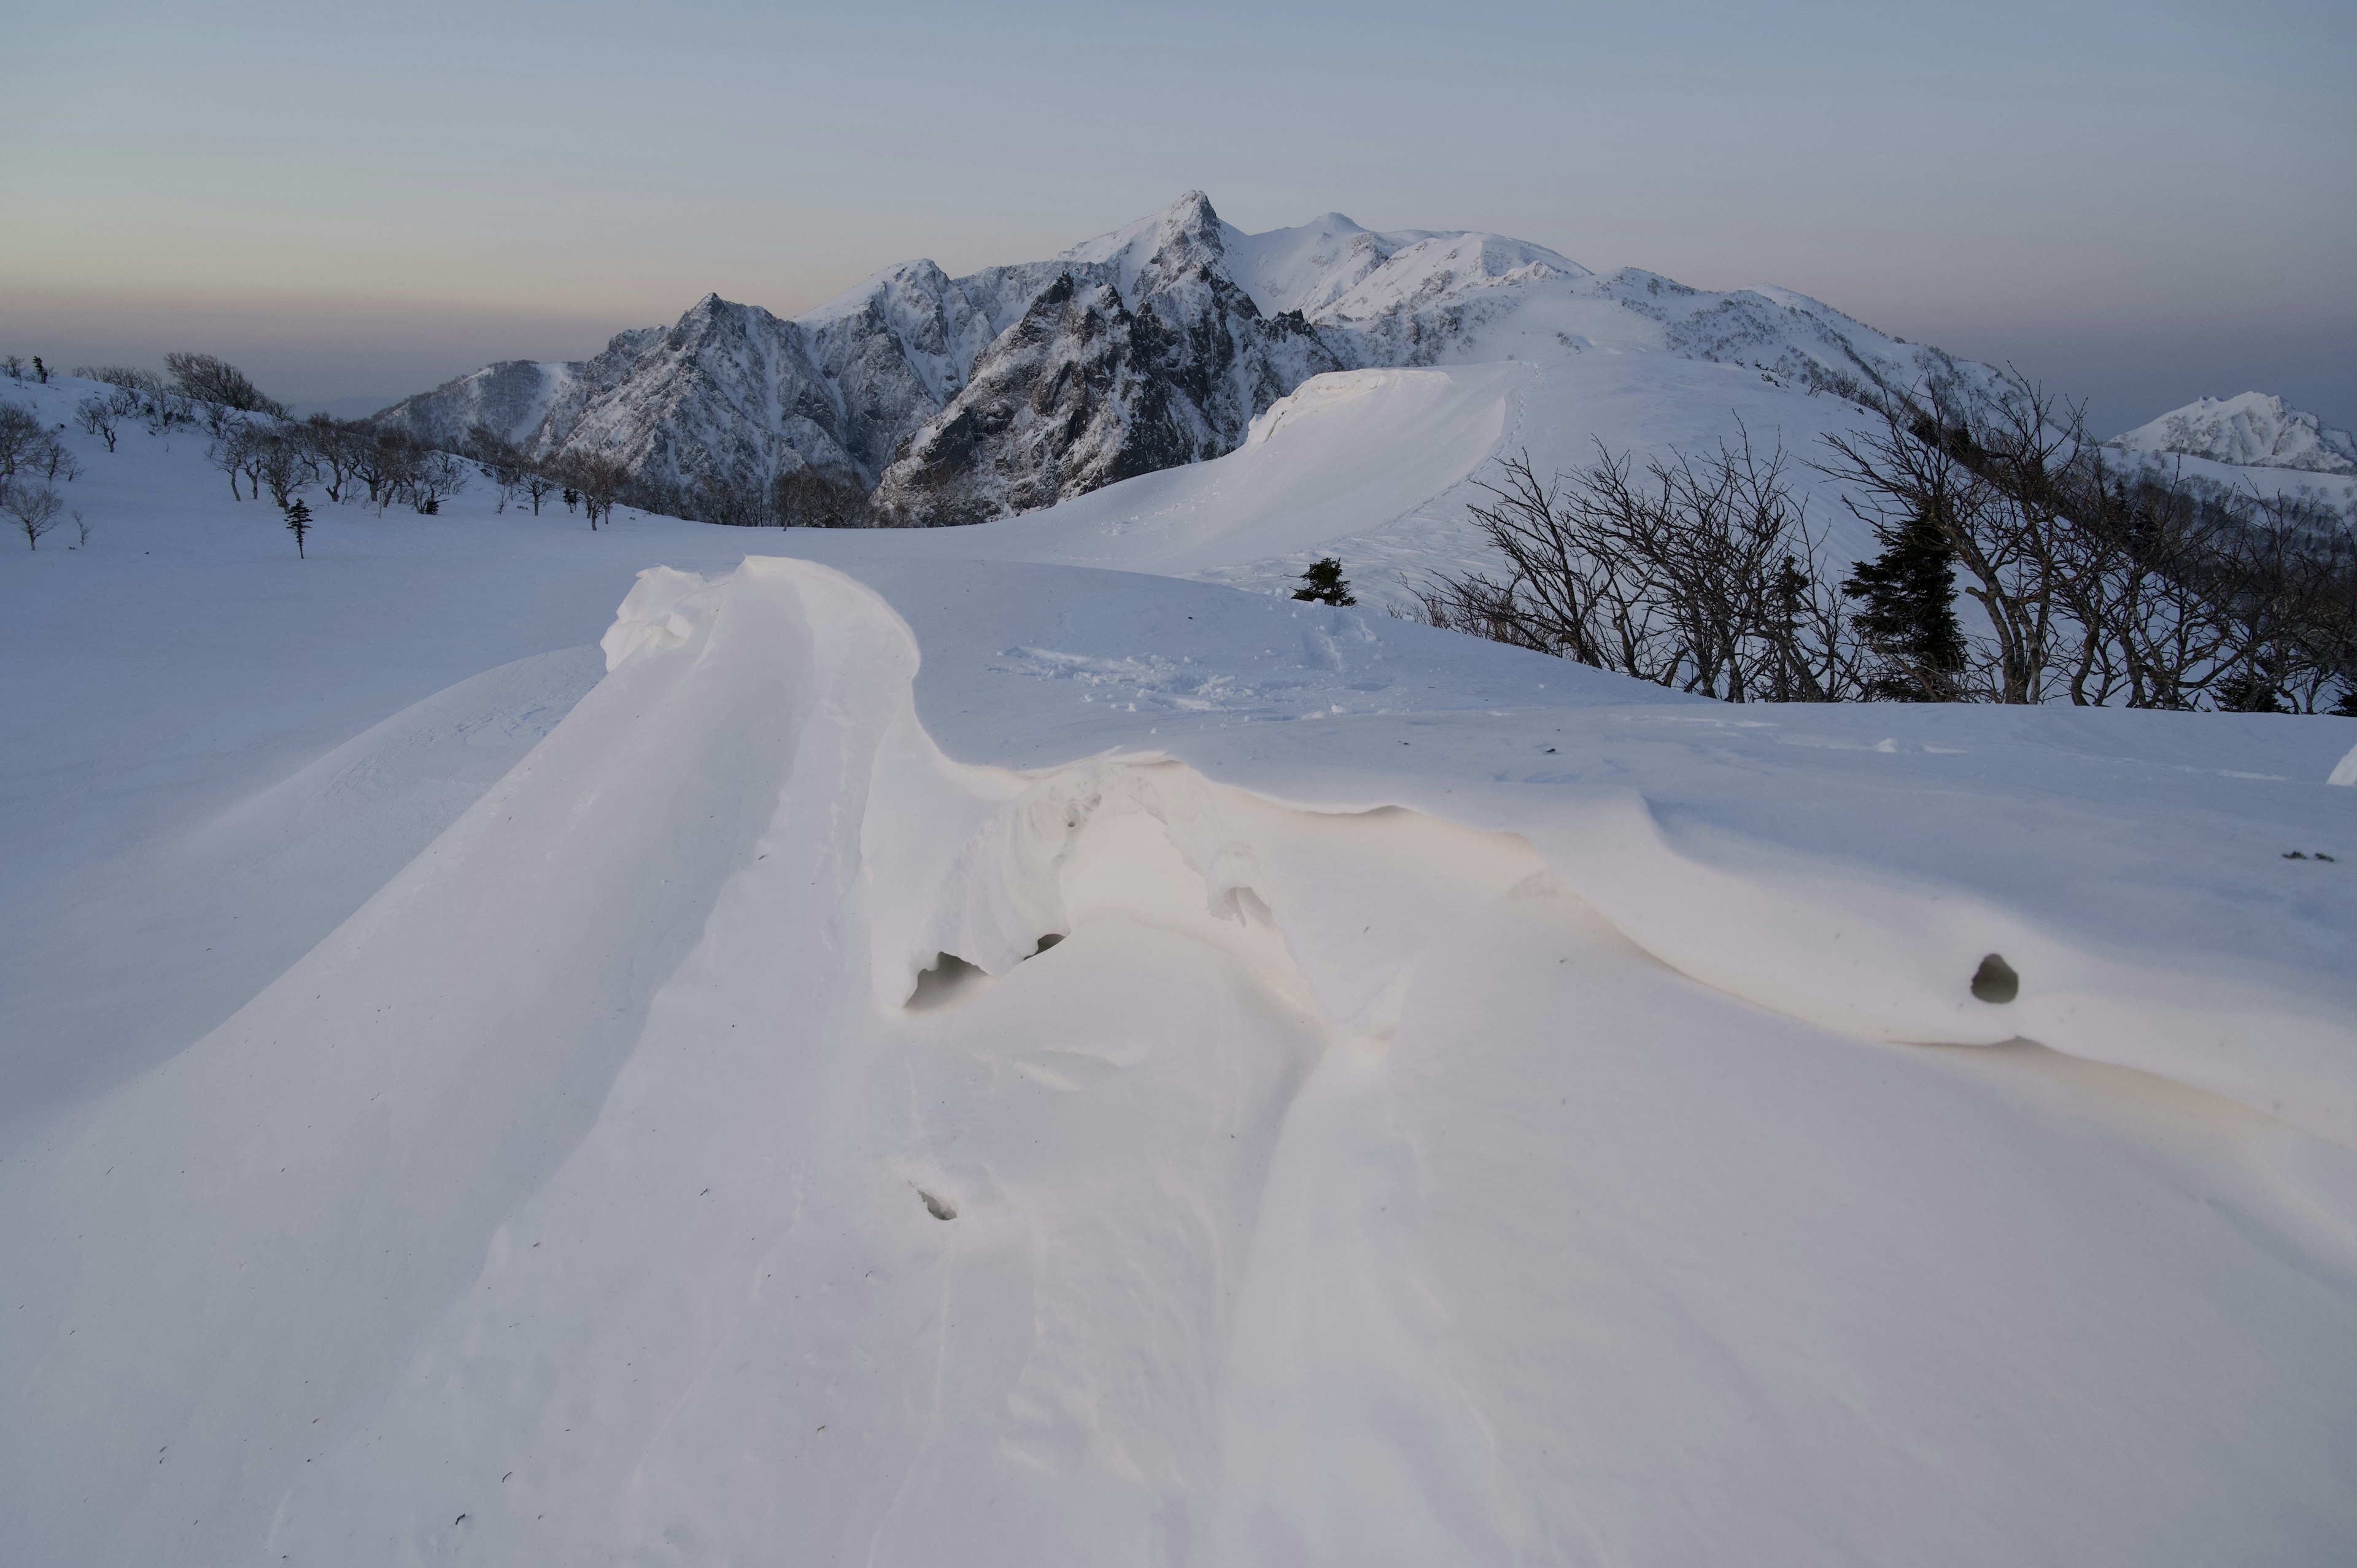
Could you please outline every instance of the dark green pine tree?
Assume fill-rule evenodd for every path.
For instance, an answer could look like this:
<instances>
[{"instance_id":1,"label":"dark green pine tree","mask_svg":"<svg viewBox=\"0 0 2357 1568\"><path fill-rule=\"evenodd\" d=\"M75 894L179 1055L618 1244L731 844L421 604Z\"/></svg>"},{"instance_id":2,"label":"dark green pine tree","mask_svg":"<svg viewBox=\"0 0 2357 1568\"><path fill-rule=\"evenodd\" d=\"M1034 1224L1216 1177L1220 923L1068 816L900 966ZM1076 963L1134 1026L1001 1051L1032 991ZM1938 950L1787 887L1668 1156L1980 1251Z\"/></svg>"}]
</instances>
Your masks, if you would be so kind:
<instances>
[{"instance_id":1,"label":"dark green pine tree","mask_svg":"<svg viewBox=\"0 0 2357 1568\"><path fill-rule=\"evenodd\" d=\"M296 535L298 550L298 559L305 558L305 541L312 524L312 516L306 501L298 498L291 501L285 510L285 525Z\"/></svg>"},{"instance_id":2,"label":"dark green pine tree","mask_svg":"<svg viewBox=\"0 0 2357 1568\"><path fill-rule=\"evenodd\" d=\"M1858 565L1842 585L1844 594L1860 606L1852 621L1880 666L1867 682L1867 696L1879 701L1954 701L1965 660L1965 644L1954 608L1953 555L1936 518L1921 511L1899 528L1877 528L1881 554Z\"/></svg>"},{"instance_id":3,"label":"dark green pine tree","mask_svg":"<svg viewBox=\"0 0 2357 1568\"><path fill-rule=\"evenodd\" d=\"M2282 700L2277 661L2262 658L2219 683L2216 701L2221 712L2245 713L2289 713L2295 711Z\"/></svg>"},{"instance_id":4,"label":"dark green pine tree","mask_svg":"<svg viewBox=\"0 0 2357 1568\"><path fill-rule=\"evenodd\" d=\"M1294 592L1292 597L1297 600L1317 602L1333 606L1351 606L1357 602L1349 591L1350 584L1341 576L1342 567L1338 558L1328 557L1318 560L1301 575L1305 586Z\"/></svg>"}]
</instances>

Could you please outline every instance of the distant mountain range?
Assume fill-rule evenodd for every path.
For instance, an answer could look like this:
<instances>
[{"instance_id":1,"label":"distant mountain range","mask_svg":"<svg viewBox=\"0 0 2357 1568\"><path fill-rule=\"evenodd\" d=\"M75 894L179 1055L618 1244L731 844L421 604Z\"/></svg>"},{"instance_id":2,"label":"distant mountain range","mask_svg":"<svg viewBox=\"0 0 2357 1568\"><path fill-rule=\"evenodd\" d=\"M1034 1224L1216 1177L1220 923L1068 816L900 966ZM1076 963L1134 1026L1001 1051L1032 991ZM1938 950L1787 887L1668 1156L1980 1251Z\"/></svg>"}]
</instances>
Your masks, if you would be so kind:
<instances>
[{"instance_id":1,"label":"distant mountain range","mask_svg":"<svg viewBox=\"0 0 2357 1568\"><path fill-rule=\"evenodd\" d=\"M929 260L901 263L793 320L708 295L671 327L626 331L585 362L497 362L376 414L436 445L457 446L479 421L543 459L587 451L621 459L645 499L690 516L727 517L783 479L810 473L866 493L887 519L914 525L979 521L1041 508L1126 478L1224 454L1241 444L1253 419L1308 378L1324 371L1644 350L1751 367L1781 383L1846 392L1984 373L1932 349L1883 335L1812 298L1772 287L1710 294L1635 268L1599 275L1542 246L1484 233L1366 231L1338 213L1257 235L1226 225L1201 193L1189 193L1163 211L1048 259L951 278Z\"/></svg>"},{"instance_id":2,"label":"distant mountain range","mask_svg":"<svg viewBox=\"0 0 2357 1568\"><path fill-rule=\"evenodd\" d=\"M2322 426L2317 416L2287 405L2280 397L2252 392L2223 400L2205 397L2112 439L2106 445L2124 451L2155 456L2179 455L2237 467L2277 468L2334 476L2357 476L2357 440L2349 433Z\"/></svg>"}]
</instances>

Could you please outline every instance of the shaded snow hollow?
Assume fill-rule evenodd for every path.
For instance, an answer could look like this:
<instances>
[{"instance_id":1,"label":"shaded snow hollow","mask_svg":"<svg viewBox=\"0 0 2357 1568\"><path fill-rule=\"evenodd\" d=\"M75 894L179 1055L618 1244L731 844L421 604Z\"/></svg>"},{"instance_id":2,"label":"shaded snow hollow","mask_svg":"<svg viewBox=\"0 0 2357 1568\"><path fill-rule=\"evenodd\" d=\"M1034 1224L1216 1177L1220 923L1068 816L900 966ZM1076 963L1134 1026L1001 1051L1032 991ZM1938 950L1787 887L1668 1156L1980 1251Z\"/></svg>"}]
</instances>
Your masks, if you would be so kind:
<instances>
[{"instance_id":1,"label":"shaded snow hollow","mask_svg":"<svg viewBox=\"0 0 2357 1568\"><path fill-rule=\"evenodd\" d=\"M753 557L727 575L644 572L603 642L608 671L522 762L318 946L211 1035L42 1139L0 1186L8 1535L26 1561L1127 1563L2323 1561L2357 1531L2350 1391L2357 1388L2357 1123L2346 991L2312 971L2275 990L2092 937L2066 907L2031 912L1882 868L1682 837L1638 791L1534 773L1534 719L1270 725L1195 737L1278 736L1233 769L1299 787L1243 789L1173 745L1021 768L952 761L919 718L920 637L876 588L812 562ZM1366 758L1421 741L1468 761L1424 787ZM2021 976L2017 1002L1976 1002L1970 980L1992 950ZM1483 794L1480 748L1508 736L1521 760ZM1653 720L1722 722L1713 705L1668 703ZM1591 745L1644 767L1639 731ZM1395 802L1465 785L1450 812Z\"/></svg>"}]
</instances>

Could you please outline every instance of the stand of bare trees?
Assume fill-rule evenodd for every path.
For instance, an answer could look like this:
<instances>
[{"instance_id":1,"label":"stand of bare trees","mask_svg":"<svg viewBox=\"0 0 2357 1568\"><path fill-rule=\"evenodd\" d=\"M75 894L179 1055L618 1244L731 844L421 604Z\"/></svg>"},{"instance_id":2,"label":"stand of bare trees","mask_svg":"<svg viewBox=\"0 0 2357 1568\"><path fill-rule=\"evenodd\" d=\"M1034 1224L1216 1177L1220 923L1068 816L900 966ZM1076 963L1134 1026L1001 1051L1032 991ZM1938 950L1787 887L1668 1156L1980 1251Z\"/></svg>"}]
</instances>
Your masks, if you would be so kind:
<instances>
[{"instance_id":1,"label":"stand of bare trees","mask_svg":"<svg viewBox=\"0 0 2357 1568\"><path fill-rule=\"evenodd\" d=\"M437 513L442 500L466 489L467 465L455 456L422 446L404 433L317 414L307 419L279 418L230 420L209 446L210 458L228 478L233 497L258 499L265 493L283 510L296 493L317 487L331 502L372 504L379 512L402 503L423 514Z\"/></svg>"},{"instance_id":2,"label":"stand of bare trees","mask_svg":"<svg viewBox=\"0 0 2357 1568\"><path fill-rule=\"evenodd\" d=\"M2124 465L2087 435L2083 412L2011 375L1992 394L1970 399L1943 388L1926 397L1878 399L1879 423L1861 434L1828 435L1821 471L1843 486L1852 512L1886 532L1905 519L1927 520L1944 543L1989 629L1975 640L1968 696L2016 704L2067 698L2077 704L2315 710L2337 690L2357 693L2357 538L2349 518L2308 499L2226 489L2148 464Z\"/></svg>"},{"instance_id":3,"label":"stand of bare trees","mask_svg":"<svg viewBox=\"0 0 2357 1568\"><path fill-rule=\"evenodd\" d=\"M2010 375L1986 394L1937 386L1922 396L1868 392L1859 401L1878 417L1862 432L1831 435L1814 469L1842 487L1846 506L1888 543L1943 553L1982 615L1966 634L1961 667L1902 668L1908 639L1889 635L1888 607L1868 637L1827 571L1821 541L1786 481L1782 452L1760 458L1748 440L1706 457L1675 454L1643 468L1600 447L1596 464L1544 480L1526 457L1508 463L1471 515L1502 559L1501 572L1437 578L1419 594L1424 620L1731 701L1827 701L1903 694L1975 701L2314 712L2338 696L2341 712L2357 710L2357 533L2351 519L2312 501L2227 489L2149 465L2124 467L2087 435L2083 412Z\"/></svg>"},{"instance_id":4,"label":"stand of bare trees","mask_svg":"<svg viewBox=\"0 0 2357 1568\"><path fill-rule=\"evenodd\" d=\"M1439 578L1421 593L1423 619L1684 691L1731 700L1837 701L1861 693L1860 653L1840 592L1826 580L1820 538L1786 480L1783 453L1756 454L1747 436L1706 458L1680 455L1637 470L1631 460L1602 448L1590 467L1544 481L1525 456L1508 462L1472 517L1504 559L1505 572Z\"/></svg>"},{"instance_id":5,"label":"stand of bare trees","mask_svg":"<svg viewBox=\"0 0 2357 1568\"><path fill-rule=\"evenodd\" d=\"M0 402L0 484L30 480L37 476L45 483L77 478L81 471L78 459L56 434L26 406Z\"/></svg>"}]
</instances>

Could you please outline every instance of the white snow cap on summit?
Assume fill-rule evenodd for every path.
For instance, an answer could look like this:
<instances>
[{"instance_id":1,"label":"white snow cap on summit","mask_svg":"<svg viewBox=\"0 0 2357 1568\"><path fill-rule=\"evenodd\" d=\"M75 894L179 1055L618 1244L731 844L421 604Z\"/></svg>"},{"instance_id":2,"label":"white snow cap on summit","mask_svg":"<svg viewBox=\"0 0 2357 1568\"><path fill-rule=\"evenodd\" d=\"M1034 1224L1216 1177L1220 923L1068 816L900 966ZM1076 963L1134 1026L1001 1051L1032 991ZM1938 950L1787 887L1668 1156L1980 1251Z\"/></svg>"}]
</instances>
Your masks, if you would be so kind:
<instances>
[{"instance_id":1,"label":"white snow cap on summit","mask_svg":"<svg viewBox=\"0 0 2357 1568\"><path fill-rule=\"evenodd\" d=\"M1325 316L1369 316L1403 305L1426 302L1440 294L1516 278L1589 276L1589 270L1543 246L1498 235L1473 231L1369 231L1340 212L1329 212L1299 226L1249 235L1222 222L1222 236L1232 272L1267 314L1298 309L1313 319Z\"/></svg>"},{"instance_id":2,"label":"white snow cap on summit","mask_svg":"<svg viewBox=\"0 0 2357 1568\"><path fill-rule=\"evenodd\" d=\"M2184 455L2240 467L2280 467L2318 473L2357 474L2357 440L2346 432L2324 427L2315 415L2287 406L2279 396L2250 392L2224 400L2203 398L2112 439L2106 445L2131 452Z\"/></svg>"}]
</instances>

